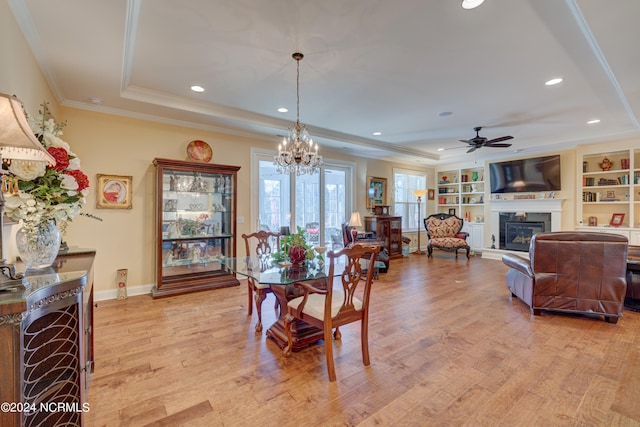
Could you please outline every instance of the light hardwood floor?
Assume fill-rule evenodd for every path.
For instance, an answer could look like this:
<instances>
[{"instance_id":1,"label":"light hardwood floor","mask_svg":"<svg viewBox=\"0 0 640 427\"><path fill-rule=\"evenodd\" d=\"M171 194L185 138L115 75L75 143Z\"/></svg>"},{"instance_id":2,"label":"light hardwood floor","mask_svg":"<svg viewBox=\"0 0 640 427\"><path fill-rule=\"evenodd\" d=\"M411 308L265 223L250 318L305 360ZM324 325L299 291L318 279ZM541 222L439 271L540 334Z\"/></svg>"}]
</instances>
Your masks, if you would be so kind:
<instances>
[{"instance_id":1,"label":"light hardwood floor","mask_svg":"<svg viewBox=\"0 0 640 427\"><path fill-rule=\"evenodd\" d=\"M373 284L369 330L371 367L362 366L357 323L342 328L343 340L335 344L337 383L328 382L322 342L285 360L276 344L253 331L257 316L246 315L246 285L156 300L148 296L100 302L95 310L95 369L90 388L88 421L90 426L299 426L304 425L419 426L640 426L640 313L625 310L623 318L614 326L599 318L554 314L532 317L522 301L510 298L503 279L507 269L500 261L460 256L457 261L450 253L434 251L434 259L416 255L392 261L390 271ZM275 319L272 294L263 305L265 330Z\"/></svg>"}]
</instances>

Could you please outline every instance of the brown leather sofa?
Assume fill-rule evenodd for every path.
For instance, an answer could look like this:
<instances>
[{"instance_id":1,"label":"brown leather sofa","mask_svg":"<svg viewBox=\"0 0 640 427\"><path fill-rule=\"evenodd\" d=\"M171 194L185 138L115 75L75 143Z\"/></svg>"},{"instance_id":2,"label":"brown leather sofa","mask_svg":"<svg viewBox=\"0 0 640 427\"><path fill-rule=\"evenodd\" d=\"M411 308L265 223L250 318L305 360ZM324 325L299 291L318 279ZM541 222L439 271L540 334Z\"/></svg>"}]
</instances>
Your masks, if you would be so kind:
<instances>
[{"instance_id":1,"label":"brown leather sofa","mask_svg":"<svg viewBox=\"0 0 640 427\"><path fill-rule=\"evenodd\" d=\"M530 306L533 315L540 315L542 310L603 315L607 322L615 324L622 313L626 289L626 267L628 244L627 238L616 234L583 232L552 232L535 234L531 240L528 257L510 253L503 255L502 260L510 268L506 275L506 284L512 295L517 297Z\"/></svg>"}]
</instances>

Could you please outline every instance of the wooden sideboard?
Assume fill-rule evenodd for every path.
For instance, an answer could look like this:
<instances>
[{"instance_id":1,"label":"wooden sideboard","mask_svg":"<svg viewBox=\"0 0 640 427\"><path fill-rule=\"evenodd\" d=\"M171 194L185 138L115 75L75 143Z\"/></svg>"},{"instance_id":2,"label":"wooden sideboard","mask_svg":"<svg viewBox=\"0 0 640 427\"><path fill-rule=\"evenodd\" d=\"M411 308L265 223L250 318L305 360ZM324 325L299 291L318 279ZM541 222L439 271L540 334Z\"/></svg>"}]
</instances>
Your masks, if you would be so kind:
<instances>
[{"instance_id":1,"label":"wooden sideboard","mask_svg":"<svg viewBox=\"0 0 640 427\"><path fill-rule=\"evenodd\" d=\"M93 370L93 265L95 250L79 250L59 255L52 267L33 271L26 271L24 281L26 288L21 286L8 290L0 291L0 366L0 400L5 406L0 413L0 426L23 426L84 425L84 412L89 410L87 399L90 374Z\"/></svg>"},{"instance_id":2,"label":"wooden sideboard","mask_svg":"<svg viewBox=\"0 0 640 427\"><path fill-rule=\"evenodd\" d=\"M375 232L377 240L384 242L384 246L387 250L391 259L402 258L402 217L396 216L368 216L364 218L365 222L365 230L368 232Z\"/></svg>"}]
</instances>

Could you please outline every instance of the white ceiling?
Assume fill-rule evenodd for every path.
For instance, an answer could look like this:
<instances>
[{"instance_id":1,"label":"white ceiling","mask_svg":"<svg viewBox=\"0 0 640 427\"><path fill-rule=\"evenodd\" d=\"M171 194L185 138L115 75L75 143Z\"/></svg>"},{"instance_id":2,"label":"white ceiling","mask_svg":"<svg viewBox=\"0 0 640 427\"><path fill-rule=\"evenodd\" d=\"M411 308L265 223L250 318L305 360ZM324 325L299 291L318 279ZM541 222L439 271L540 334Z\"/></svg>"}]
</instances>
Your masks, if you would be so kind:
<instances>
[{"instance_id":1,"label":"white ceiling","mask_svg":"<svg viewBox=\"0 0 640 427\"><path fill-rule=\"evenodd\" d=\"M640 0L488 0L476 10L462 10L459 0L63 0L7 0L58 100L63 105L261 138L276 143L296 117L296 64L290 55L298 49L306 55L300 64L300 121L308 126L319 147L331 147L363 156L429 165L473 158L488 159L569 148L579 144L640 137L640 87ZM460 140L474 137L474 126L485 126L480 135L490 139L512 134L511 148L483 148L470 155ZM549 88L543 82L560 75L565 81ZM206 88L205 93L192 93L189 88L196 83ZM585 124L595 117L602 121L596 125ZM92 104L92 98L101 98L101 105ZM438 117L440 112L452 112L448 117ZM275 111L285 105L288 114Z\"/></svg>"}]
</instances>

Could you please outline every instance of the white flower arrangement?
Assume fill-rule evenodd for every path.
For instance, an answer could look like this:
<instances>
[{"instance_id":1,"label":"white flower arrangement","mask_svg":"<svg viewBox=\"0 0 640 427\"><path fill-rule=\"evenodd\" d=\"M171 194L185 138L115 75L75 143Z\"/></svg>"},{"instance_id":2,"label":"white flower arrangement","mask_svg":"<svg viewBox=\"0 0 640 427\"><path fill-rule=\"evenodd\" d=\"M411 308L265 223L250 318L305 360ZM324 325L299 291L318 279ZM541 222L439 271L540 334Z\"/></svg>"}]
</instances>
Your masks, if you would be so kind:
<instances>
[{"instance_id":1,"label":"white flower arrangement","mask_svg":"<svg viewBox=\"0 0 640 427\"><path fill-rule=\"evenodd\" d=\"M89 185L88 177L80 170L80 160L70 149L70 145L61 139L62 129L67 123L56 123L52 117L45 101L35 117L27 116L31 129L47 151L56 159L57 165L52 167L43 163L13 160L7 169L18 179L18 191L11 194L5 194L5 206L4 211L8 218L20 223L28 235L34 236L37 231L53 220L63 234L66 229L66 224L79 214L86 201Z\"/></svg>"}]
</instances>

